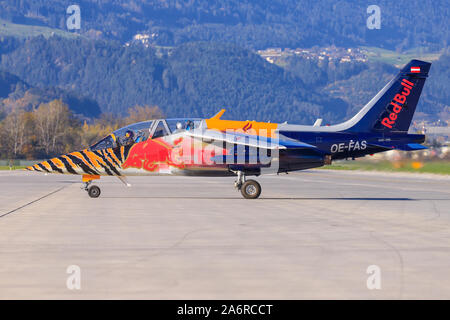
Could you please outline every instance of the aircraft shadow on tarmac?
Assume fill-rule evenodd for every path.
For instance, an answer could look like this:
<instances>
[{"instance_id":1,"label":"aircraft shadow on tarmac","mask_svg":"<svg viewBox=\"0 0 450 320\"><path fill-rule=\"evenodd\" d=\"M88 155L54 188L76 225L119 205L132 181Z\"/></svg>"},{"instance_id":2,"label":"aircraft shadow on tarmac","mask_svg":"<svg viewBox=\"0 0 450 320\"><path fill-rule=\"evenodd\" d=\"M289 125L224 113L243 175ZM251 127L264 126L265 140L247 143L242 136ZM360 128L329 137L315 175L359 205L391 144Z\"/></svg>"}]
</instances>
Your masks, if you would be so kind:
<instances>
[{"instance_id":1,"label":"aircraft shadow on tarmac","mask_svg":"<svg viewBox=\"0 0 450 320\"><path fill-rule=\"evenodd\" d=\"M441 200L439 199L418 199L404 198L370 197L262 197L257 201L266 200L339 200L350 201L354 200L363 201L406 201L429 200ZM120 196L108 197L104 196L101 198L116 199L191 199L202 200L200 199L209 200L215 200L224 199L222 200L232 199L234 200L240 197L205 197L195 196L191 197L183 196L179 197L175 196Z\"/></svg>"}]
</instances>

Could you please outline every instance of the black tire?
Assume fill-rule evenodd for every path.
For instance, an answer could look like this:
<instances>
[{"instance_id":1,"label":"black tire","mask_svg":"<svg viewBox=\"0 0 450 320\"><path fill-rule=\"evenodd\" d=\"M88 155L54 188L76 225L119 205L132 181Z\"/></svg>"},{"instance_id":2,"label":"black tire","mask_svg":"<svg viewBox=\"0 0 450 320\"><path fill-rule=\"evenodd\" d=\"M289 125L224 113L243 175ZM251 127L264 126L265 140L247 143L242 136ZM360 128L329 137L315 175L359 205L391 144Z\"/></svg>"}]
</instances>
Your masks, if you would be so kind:
<instances>
[{"instance_id":1,"label":"black tire","mask_svg":"<svg viewBox=\"0 0 450 320\"><path fill-rule=\"evenodd\" d=\"M88 193L91 198L98 198L100 196L101 192L100 188L97 186L93 185L88 188Z\"/></svg>"},{"instance_id":2,"label":"black tire","mask_svg":"<svg viewBox=\"0 0 450 320\"><path fill-rule=\"evenodd\" d=\"M240 191L244 198L249 199L255 199L259 197L261 193L261 187L259 183L257 181L253 180L248 180L241 186Z\"/></svg>"}]
</instances>

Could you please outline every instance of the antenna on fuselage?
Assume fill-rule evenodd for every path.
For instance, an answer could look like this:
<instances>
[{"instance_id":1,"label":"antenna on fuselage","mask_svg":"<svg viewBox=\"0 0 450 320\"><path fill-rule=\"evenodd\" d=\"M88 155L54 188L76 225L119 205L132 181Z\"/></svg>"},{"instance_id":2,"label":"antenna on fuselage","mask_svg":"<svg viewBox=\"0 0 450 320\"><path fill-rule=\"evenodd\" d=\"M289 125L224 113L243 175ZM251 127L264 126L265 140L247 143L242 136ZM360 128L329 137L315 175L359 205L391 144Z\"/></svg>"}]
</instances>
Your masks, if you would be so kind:
<instances>
[{"instance_id":1,"label":"antenna on fuselage","mask_svg":"<svg viewBox=\"0 0 450 320\"><path fill-rule=\"evenodd\" d=\"M313 125L314 127L318 127L321 126L323 120L322 118L318 118Z\"/></svg>"}]
</instances>

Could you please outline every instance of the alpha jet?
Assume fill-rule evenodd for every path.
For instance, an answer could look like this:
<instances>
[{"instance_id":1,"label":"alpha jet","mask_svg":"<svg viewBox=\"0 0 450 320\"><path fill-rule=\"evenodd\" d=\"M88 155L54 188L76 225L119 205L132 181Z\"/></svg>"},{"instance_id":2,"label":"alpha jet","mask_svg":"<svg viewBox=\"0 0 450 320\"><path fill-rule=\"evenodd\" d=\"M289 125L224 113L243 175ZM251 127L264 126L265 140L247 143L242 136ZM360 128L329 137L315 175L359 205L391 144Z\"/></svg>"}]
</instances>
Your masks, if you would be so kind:
<instances>
[{"instance_id":1,"label":"alpha jet","mask_svg":"<svg viewBox=\"0 0 450 320\"><path fill-rule=\"evenodd\" d=\"M236 176L235 186L242 194L244 198L253 199L260 197L261 187L258 182L246 177L274 173L284 173L318 167L329 164L334 160L348 158L353 159L367 155L394 149L407 151L424 149L425 136L420 134L409 134L408 130L431 65L426 61L412 60L352 118L342 123L329 126L321 126L321 121L317 121L313 126L266 122L221 120L224 110L209 119L162 119L139 122L117 130L88 148L56 157L27 168L29 170L50 173L73 174L82 175L84 186L90 197L97 198L101 192L100 188L91 183L102 176L115 176L128 185L126 176L167 175L210 176Z\"/></svg>"}]
</instances>

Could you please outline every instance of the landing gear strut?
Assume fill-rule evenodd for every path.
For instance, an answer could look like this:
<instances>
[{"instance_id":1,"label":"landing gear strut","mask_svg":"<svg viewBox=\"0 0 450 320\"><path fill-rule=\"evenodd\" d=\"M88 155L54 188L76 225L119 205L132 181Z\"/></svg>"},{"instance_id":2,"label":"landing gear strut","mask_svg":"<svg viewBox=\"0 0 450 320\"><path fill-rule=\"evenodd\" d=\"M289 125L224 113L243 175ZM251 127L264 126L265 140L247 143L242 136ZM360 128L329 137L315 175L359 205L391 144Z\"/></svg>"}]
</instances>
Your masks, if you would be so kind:
<instances>
[{"instance_id":1,"label":"landing gear strut","mask_svg":"<svg viewBox=\"0 0 450 320\"><path fill-rule=\"evenodd\" d=\"M235 182L235 186L241 193L244 198L249 199L255 199L259 197L261 193L261 187L259 183L257 181L253 180L246 180L245 175L245 173L241 171L237 171L237 179Z\"/></svg>"},{"instance_id":2,"label":"landing gear strut","mask_svg":"<svg viewBox=\"0 0 450 320\"><path fill-rule=\"evenodd\" d=\"M91 185L91 184L94 179L98 179L101 177L97 176L92 176L84 175L83 177L84 187L83 187L85 191L87 191L89 196L92 198L97 198L99 197L101 193L101 189L97 186L95 185Z\"/></svg>"},{"instance_id":3,"label":"landing gear strut","mask_svg":"<svg viewBox=\"0 0 450 320\"><path fill-rule=\"evenodd\" d=\"M88 192L88 195L92 198L97 198L99 197L101 193L101 189L98 186L94 185L89 185L93 182L91 181L86 181L84 184L84 190Z\"/></svg>"}]
</instances>

